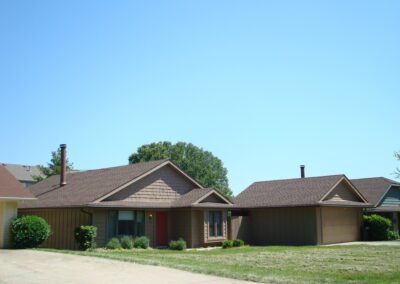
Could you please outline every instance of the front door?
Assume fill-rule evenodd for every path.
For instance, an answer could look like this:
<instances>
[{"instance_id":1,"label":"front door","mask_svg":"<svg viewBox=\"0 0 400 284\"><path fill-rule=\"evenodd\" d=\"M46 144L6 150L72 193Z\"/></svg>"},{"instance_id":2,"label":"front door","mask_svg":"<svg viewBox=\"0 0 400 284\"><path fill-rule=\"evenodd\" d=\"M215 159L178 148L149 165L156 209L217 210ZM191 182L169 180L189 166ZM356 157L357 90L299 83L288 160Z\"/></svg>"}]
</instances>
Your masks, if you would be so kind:
<instances>
[{"instance_id":1,"label":"front door","mask_svg":"<svg viewBox=\"0 0 400 284\"><path fill-rule=\"evenodd\" d=\"M168 242L167 235L167 212L157 212L156 215L156 242L157 246L167 246Z\"/></svg>"}]
</instances>

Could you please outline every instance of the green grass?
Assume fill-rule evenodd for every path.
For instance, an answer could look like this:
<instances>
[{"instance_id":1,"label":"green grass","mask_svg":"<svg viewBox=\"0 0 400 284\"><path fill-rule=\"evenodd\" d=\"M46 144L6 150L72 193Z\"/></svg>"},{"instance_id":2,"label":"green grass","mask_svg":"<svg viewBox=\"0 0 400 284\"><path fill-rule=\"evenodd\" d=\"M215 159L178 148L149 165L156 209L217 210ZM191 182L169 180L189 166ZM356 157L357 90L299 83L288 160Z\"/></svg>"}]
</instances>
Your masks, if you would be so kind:
<instances>
[{"instance_id":1,"label":"green grass","mask_svg":"<svg viewBox=\"0 0 400 284\"><path fill-rule=\"evenodd\" d=\"M328 247L320 246L285 247L281 246L261 247L246 247L227 249L217 249L205 251L190 250L181 252L175 251L151 249L147 250L130 250L108 251L101 249L89 252L71 251L58 251L60 252L106 258L145 264L157 265L171 267L189 271L225 277L269 283L340 283L344 281L359 283L400 283L400 246L332 246Z\"/></svg>"}]
</instances>

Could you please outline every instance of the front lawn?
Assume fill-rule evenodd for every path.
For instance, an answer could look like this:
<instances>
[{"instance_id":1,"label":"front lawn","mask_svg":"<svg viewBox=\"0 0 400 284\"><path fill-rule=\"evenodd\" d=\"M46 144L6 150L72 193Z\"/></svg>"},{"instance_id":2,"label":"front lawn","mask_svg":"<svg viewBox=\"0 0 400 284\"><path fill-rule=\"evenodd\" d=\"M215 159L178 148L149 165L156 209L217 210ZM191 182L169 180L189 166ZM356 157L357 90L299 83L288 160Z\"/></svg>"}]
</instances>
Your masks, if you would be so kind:
<instances>
[{"instance_id":1,"label":"front lawn","mask_svg":"<svg viewBox=\"0 0 400 284\"><path fill-rule=\"evenodd\" d=\"M318 246L288 247L279 246L263 247L246 247L227 249L217 249L205 251L183 251L185 252L151 249L146 250L112 251L107 251L100 249L91 252L65 251L61 252L108 258L145 264L158 265L176 268L184 270L232 278L270 283L275 282L307 283L336 282L351 281L359 283L400 283L400 246L355 246L332 246L328 247Z\"/></svg>"}]
</instances>

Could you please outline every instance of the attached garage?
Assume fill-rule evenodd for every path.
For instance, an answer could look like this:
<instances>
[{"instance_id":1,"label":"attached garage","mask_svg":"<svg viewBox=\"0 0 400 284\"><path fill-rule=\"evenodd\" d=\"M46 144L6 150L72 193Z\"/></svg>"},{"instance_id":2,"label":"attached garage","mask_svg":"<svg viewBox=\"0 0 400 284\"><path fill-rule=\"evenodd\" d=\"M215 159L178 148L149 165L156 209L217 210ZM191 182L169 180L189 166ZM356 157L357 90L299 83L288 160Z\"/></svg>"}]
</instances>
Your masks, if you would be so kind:
<instances>
[{"instance_id":1,"label":"attached garage","mask_svg":"<svg viewBox=\"0 0 400 284\"><path fill-rule=\"evenodd\" d=\"M322 207L317 209L317 214L320 223L318 227L320 231L320 239L319 243L324 244L328 244L346 242L357 241L361 239L362 210L362 208L348 208L326 207Z\"/></svg>"},{"instance_id":2,"label":"attached garage","mask_svg":"<svg viewBox=\"0 0 400 284\"><path fill-rule=\"evenodd\" d=\"M230 230L233 238L244 238L252 245L289 245L326 244L356 241L361 239L362 214L363 208L371 206L344 175L329 176L270 181L253 183L234 200L244 213L241 217L240 211L233 214Z\"/></svg>"}]
</instances>

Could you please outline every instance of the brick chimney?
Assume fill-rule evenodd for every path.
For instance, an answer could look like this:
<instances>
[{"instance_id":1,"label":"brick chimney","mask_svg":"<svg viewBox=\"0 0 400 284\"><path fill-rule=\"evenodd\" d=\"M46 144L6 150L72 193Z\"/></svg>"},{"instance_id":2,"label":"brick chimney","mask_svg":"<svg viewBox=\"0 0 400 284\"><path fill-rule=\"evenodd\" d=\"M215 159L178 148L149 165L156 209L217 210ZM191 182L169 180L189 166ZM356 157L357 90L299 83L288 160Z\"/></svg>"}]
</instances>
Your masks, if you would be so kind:
<instances>
[{"instance_id":1,"label":"brick chimney","mask_svg":"<svg viewBox=\"0 0 400 284\"><path fill-rule=\"evenodd\" d=\"M63 186L67 184L66 179L66 144L60 144L61 154L61 161L60 168L61 166L60 177L60 186Z\"/></svg>"},{"instance_id":2,"label":"brick chimney","mask_svg":"<svg viewBox=\"0 0 400 284\"><path fill-rule=\"evenodd\" d=\"M305 178L305 165L300 165L301 178Z\"/></svg>"}]
</instances>

